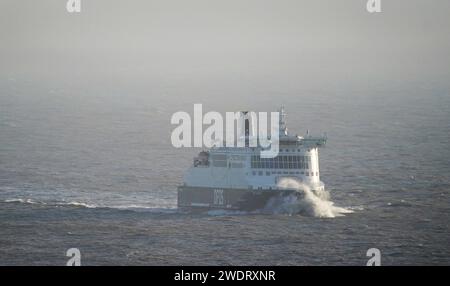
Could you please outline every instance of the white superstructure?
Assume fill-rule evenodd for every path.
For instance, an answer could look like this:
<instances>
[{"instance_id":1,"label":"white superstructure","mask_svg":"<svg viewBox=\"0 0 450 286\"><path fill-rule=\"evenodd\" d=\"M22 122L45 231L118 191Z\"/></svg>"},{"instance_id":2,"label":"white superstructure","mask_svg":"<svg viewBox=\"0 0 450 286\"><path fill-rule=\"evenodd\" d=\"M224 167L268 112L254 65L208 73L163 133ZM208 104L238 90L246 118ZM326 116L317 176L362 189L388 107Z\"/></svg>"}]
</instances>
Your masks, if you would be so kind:
<instances>
[{"instance_id":1,"label":"white superstructure","mask_svg":"<svg viewBox=\"0 0 450 286\"><path fill-rule=\"evenodd\" d=\"M326 136L318 137L313 137L308 134L304 136L290 135L286 127L284 110L280 109L280 116L279 155L274 158L261 158L261 147L217 147L200 153L194 160L194 164L187 172L184 179L184 186L208 188L218 188L252 190L278 190L277 182L282 178L293 177L316 190L322 190L324 186L320 179L318 148L324 146L326 142ZM248 129L245 136L250 136ZM244 119L247 113L242 113Z\"/></svg>"}]
</instances>

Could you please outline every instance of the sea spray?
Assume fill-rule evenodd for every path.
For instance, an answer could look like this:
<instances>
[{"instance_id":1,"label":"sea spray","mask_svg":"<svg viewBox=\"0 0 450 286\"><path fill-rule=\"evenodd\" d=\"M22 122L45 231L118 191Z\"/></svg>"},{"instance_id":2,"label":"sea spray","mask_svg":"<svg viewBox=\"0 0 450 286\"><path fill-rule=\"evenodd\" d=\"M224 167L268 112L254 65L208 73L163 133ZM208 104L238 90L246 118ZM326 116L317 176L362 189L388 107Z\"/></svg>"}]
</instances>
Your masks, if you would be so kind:
<instances>
[{"instance_id":1,"label":"sea spray","mask_svg":"<svg viewBox=\"0 0 450 286\"><path fill-rule=\"evenodd\" d=\"M275 213L300 214L310 216L327 218L331 218L339 216L342 216L347 213L351 213L354 211L341 207L335 206L333 202L330 199L329 192L322 190L313 191L310 187L292 178L284 178L279 181L278 186L285 189L294 189L300 194L293 194L286 196L277 197L271 200L266 207L265 209Z\"/></svg>"}]
</instances>

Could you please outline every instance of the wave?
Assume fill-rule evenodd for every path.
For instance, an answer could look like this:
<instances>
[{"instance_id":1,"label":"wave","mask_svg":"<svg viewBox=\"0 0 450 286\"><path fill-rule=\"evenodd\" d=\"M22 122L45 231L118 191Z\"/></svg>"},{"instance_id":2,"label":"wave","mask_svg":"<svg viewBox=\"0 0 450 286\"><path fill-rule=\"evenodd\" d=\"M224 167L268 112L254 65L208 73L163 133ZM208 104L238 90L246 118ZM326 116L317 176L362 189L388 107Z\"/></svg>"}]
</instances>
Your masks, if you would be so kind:
<instances>
[{"instance_id":1,"label":"wave","mask_svg":"<svg viewBox=\"0 0 450 286\"><path fill-rule=\"evenodd\" d=\"M40 204L44 205L47 203L31 200L33 199L12 198L14 199L7 199L3 201L6 203L17 203L34 204Z\"/></svg>"},{"instance_id":2,"label":"wave","mask_svg":"<svg viewBox=\"0 0 450 286\"><path fill-rule=\"evenodd\" d=\"M56 205L61 206L73 206L77 207L92 208L98 208L98 206L91 204L80 202L74 201L70 201L72 202L62 203L64 202L58 203L56 203Z\"/></svg>"},{"instance_id":3,"label":"wave","mask_svg":"<svg viewBox=\"0 0 450 286\"><path fill-rule=\"evenodd\" d=\"M81 202L74 201L68 202L54 202L50 203L48 202L38 201L28 198L12 198L10 199L6 199L2 202L8 203L12 203L33 204L39 205L68 206L72 206L90 208L95 208L98 207L94 205Z\"/></svg>"},{"instance_id":4,"label":"wave","mask_svg":"<svg viewBox=\"0 0 450 286\"><path fill-rule=\"evenodd\" d=\"M97 208L102 209L107 209L128 210L149 212L156 213L172 213L177 212L177 208L158 207L139 205L134 204L126 205L113 205L115 206L99 205L89 203L77 201L58 201L48 202L38 201L28 198L10 198L3 201L5 203L11 203L30 204L50 206L57 207L75 207L93 209Z\"/></svg>"},{"instance_id":5,"label":"wave","mask_svg":"<svg viewBox=\"0 0 450 286\"><path fill-rule=\"evenodd\" d=\"M348 208L340 207L334 205L334 202L330 201L330 194L327 190L313 191L309 186L291 178L284 178L279 181L278 186L281 188L294 189L301 194L299 195L293 194L286 196L273 198L266 206L265 211L269 211L278 214L300 214L308 216L324 218L332 218L355 212Z\"/></svg>"}]
</instances>

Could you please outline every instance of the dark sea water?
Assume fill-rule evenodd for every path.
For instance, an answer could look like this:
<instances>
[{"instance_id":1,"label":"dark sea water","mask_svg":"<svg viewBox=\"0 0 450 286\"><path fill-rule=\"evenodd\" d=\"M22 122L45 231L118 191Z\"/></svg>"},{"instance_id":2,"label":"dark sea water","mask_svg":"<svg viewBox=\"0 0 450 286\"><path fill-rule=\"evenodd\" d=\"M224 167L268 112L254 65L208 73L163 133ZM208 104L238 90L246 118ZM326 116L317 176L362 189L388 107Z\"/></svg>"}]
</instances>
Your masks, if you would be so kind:
<instances>
[{"instance_id":1,"label":"dark sea water","mask_svg":"<svg viewBox=\"0 0 450 286\"><path fill-rule=\"evenodd\" d=\"M450 265L450 95L448 90L427 86L404 87L400 84L374 88L351 88L339 87L310 90L276 87L269 90L240 93L239 89L225 90L211 86L181 88L166 82L140 90L119 82L106 84L92 83L88 89L62 83L57 85L16 78L2 78L0 88L0 265L65 265L67 248L80 248L82 265L363 265L367 263L366 251L370 248L380 248L382 265ZM274 110L284 103L288 114L288 126L291 132L303 134L308 128L312 134L328 133L328 144L320 153L321 178L331 195L330 203L354 212L341 216L324 218L305 213L280 214L227 212L183 213L176 209L176 188L198 149L174 149L170 142L170 118L174 111L182 110L193 113L193 103L203 103L205 111Z\"/></svg>"}]
</instances>

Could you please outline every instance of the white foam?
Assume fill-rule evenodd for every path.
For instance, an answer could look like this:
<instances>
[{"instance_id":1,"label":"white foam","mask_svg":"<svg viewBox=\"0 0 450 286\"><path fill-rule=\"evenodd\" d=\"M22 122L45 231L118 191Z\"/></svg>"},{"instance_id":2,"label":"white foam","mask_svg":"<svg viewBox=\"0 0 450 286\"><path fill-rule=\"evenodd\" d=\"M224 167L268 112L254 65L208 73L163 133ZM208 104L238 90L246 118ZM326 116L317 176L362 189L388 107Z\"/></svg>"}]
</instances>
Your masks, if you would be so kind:
<instances>
[{"instance_id":1,"label":"white foam","mask_svg":"<svg viewBox=\"0 0 450 286\"><path fill-rule=\"evenodd\" d=\"M7 198L2 201L5 203L12 203L29 204L44 205L58 207L76 207L92 209L97 208L103 208L123 210L131 210L135 211L157 213L166 214L177 213L178 211L177 207L172 204L151 204L153 205L128 203L120 204L97 204L90 202L83 201L82 199L62 200L38 201L33 199L27 198L17 198Z\"/></svg>"},{"instance_id":2,"label":"white foam","mask_svg":"<svg viewBox=\"0 0 450 286\"><path fill-rule=\"evenodd\" d=\"M315 217L328 218L332 218L353 212L353 210L341 207L335 206L334 202L330 201L329 191L312 191L310 187L292 178L284 178L279 181L278 186L282 188L290 189L294 189L302 194L301 196L293 195L276 198L268 204L267 209L268 209L276 213L301 214Z\"/></svg>"},{"instance_id":3,"label":"white foam","mask_svg":"<svg viewBox=\"0 0 450 286\"><path fill-rule=\"evenodd\" d=\"M72 202L62 203L57 204L60 205L65 205L81 207L90 208L97 208L97 206L96 205L80 202L74 201L70 201Z\"/></svg>"},{"instance_id":4,"label":"white foam","mask_svg":"<svg viewBox=\"0 0 450 286\"><path fill-rule=\"evenodd\" d=\"M11 198L13 199L7 199L3 201L6 203L18 203L35 204L46 204L42 202L35 201L31 199L15 198Z\"/></svg>"},{"instance_id":5,"label":"white foam","mask_svg":"<svg viewBox=\"0 0 450 286\"><path fill-rule=\"evenodd\" d=\"M45 202L40 201L36 201L32 199L22 198L13 198L11 199L5 199L4 202L7 203L17 203L32 204L47 205L47 203ZM97 207L97 206L85 203L74 201L70 201L72 202L58 202L52 203L49 205L62 206L77 206L89 208L93 208Z\"/></svg>"}]
</instances>

